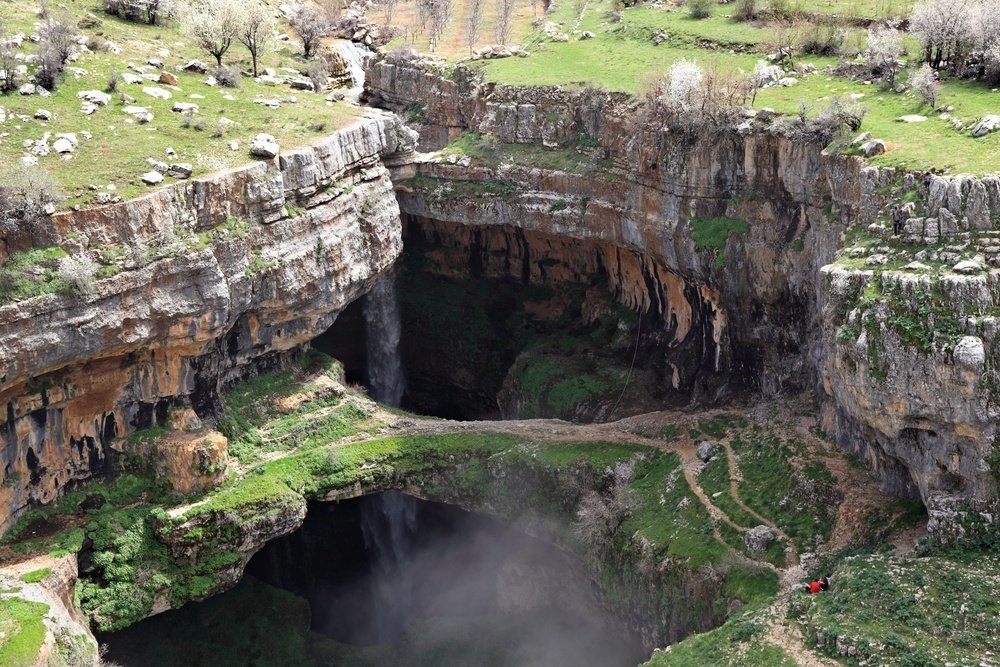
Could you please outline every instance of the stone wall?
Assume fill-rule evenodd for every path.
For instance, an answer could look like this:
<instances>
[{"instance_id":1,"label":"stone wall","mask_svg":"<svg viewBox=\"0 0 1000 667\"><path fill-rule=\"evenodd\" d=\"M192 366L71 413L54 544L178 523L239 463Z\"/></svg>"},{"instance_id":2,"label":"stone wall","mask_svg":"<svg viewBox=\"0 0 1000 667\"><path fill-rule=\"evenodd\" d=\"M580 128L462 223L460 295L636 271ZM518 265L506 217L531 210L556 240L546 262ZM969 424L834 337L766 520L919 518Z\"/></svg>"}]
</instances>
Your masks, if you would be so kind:
<instances>
[{"instance_id":1,"label":"stone wall","mask_svg":"<svg viewBox=\"0 0 1000 667\"><path fill-rule=\"evenodd\" d=\"M121 247L125 258L117 275L98 281L85 296L52 295L0 306L0 405L6 406L0 427L0 533L31 503L48 503L73 484L105 473L125 435L153 424L165 425L172 406L191 405L204 417L212 414L218 391L231 382L277 364L328 327L342 308L364 292L401 252L399 212L381 156L410 151L412 137L391 115L373 114L309 147L286 152L278 158L164 188L135 200L104 207L58 213L53 218L59 244L71 254L92 253L102 248Z\"/></svg>"}]
</instances>

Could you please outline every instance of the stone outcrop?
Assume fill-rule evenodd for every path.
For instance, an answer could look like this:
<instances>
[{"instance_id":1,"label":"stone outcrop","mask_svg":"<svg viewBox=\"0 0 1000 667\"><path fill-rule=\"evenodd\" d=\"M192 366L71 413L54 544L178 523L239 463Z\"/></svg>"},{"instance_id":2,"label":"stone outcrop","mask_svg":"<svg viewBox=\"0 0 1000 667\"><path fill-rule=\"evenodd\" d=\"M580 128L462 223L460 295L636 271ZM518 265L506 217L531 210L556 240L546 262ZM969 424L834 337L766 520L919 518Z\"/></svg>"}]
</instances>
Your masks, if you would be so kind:
<instances>
[{"instance_id":1,"label":"stone outcrop","mask_svg":"<svg viewBox=\"0 0 1000 667\"><path fill-rule=\"evenodd\" d=\"M311 146L283 153L275 163L258 163L164 188L129 202L53 215L58 245L74 256L117 247L125 258L117 275L99 280L85 296L51 295L0 306L0 404L6 407L0 427L0 531L31 503L49 503L68 486L107 472L127 433L167 421L172 406L192 406L201 417L212 415L218 391L236 379L281 364L286 356L329 327L341 309L369 288L377 276L394 262L401 249L398 209L382 156L412 149L411 137L390 115L367 116Z\"/></svg>"},{"instance_id":2,"label":"stone outcrop","mask_svg":"<svg viewBox=\"0 0 1000 667\"><path fill-rule=\"evenodd\" d=\"M640 257L641 278L619 282L619 299L642 311L658 311L667 359L693 342L684 336L700 336L706 356L687 368L680 364L677 384L689 391L708 375L711 387L744 387L770 395L799 389L816 390L822 405L822 424L843 448L864 458L892 492L921 497L930 508L934 530L970 515L989 521L1000 467L994 447L997 385L993 361L997 306L995 266L1000 266L1000 233L992 230L1000 214L1000 191L997 177L927 176L865 166L861 159L826 155L819 143L790 138L773 114L753 113L733 131L723 128L710 134L672 131L624 96L596 91L573 92L556 88L519 89L477 81L461 67L444 78L432 65L395 58L369 64L366 99L409 116L421 133L421 148L434 150L468 129L488 135L499 144L528 144L535 153L520 148L521 160L433 154L393 170L403 215L491 229L510 228L602 243ZM857 311L847 330L841 326L877 273L890 283L930 337L926 350L899 336L886 299L868 315L880 335L866 334ZM847 230L892 237L891 213L905 200L906 219L894 241L858 250L854 264L834 263ZM703 221L721 216L746 222L746 233L732 233L717 251L705 251L695 240ZM670 330L684 312L701 313L708 326ZM928 311L915 295L930 292L953 313ZM941 277L918 274L931 268L922 262L947 263L955 268ZM919 243L905 263L895 248L901 243ZM682 288L664 291L666 302L656 296L671 281ZM867 351L881 361L872 369Z\"/></svg>"}]
</instances>

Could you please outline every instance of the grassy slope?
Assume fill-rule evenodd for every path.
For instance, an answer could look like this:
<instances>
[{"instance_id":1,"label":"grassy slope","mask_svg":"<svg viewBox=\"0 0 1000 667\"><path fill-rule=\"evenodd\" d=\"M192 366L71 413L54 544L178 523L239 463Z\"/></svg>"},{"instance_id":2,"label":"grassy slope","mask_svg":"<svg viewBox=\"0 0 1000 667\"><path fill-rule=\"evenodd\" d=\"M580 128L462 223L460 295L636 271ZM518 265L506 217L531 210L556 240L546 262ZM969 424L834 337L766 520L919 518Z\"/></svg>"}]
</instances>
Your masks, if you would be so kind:
<instances>
[{"instance_id":1,"label":"grassy slope","mask_svg":"<svg viewBox=\"0 0 1000 667\"><path fill-rule=\"evenodd\" d=\"M526 39L533 56L490 61L480 65L488 80L517 85L592 85L610 90L641 94L666 76L672 63L681 58L692 59L706 68L750 72L761 57L773 49L775 25L738 23L729 19L727 6L716 7L712 18L694 21L684 10L642 7L626 9L621 24L610 23L605 16L609 2L590 2L579 29L594 31L595 39L581 41L575 36L565 43L545 41L535 32ZM909 94L881 91L878 86L831 77L822 70L837 59L797 55L795 62L815 64L821 71L799 79L799 85L761 90L754 101L757 108L770 107L782 112L796 113L803 102L814 114L833 98L863 93L861 105L868 111L860 132L869 132L887 142L888 152L870 160L874 164L920 169L949 169L953 172L985 173L1000 169L1000 132L979 139L954 128ZM947 80L941 84L939 104L953 106L952 116L968 124L1000 109L1000 94L981 83ZM898 2L860 3L819 1L791 3L792 8L839 15L906 14L910 3ZM575 20L573 7L563 3L548 19L571 26ZM925 123L907 124L894 120L904 114L920 114L930 117ZM849 42L864 47L864 32L854 29ZM657 47L650 37L663 30L671 38ZM704 48L704 42L714 43L713 48Z\"/></svg>"},{"instance_id":2,"label":"grassy slope","mask_svg":"<svg viewBox=\"0 0 1000 667\"><path fill-rule=\"evenodd\" d=\"M87 202L93 195L86 186L116 184L118 194L127 198L148 190L137 177L150 169L145 159L150 156L162 161L193 163L195 176L250 161L249 141L258 131L273 134L283 148L306 144L347 123L358 112L345 105L326 103L323 95L260 84L247 77L237 90L205 86L207 76L180 71L178 67L193 58L214 63L208 55L197 50L181 35L176 21L160 27L128 22L104 14L95 0L66 0L66 10L54 7L57 16L64 16L74 25L89 12L97 16L102 24L90 29L78 29L79 34L116 42L124 50L120 56L105 50L82 54L76 63L69 63L66 80L51 97L9 95L0 97L0 107L6 108L8 119L1 128L10 135L0 138L0 162L13 165L23 153L22 140L40 138L44 132L92 132L93 140L82 140L70 161L54 153L38 159L40 165L53 174L72 198L65 205ZM151 81L129 86L120 81L118 89L155 114L153 122L145 125L129 124L116 93L111 103L89 116L81 115L77 91L106 89L110 71L129 72L128 63L143 65L149 57L164 60L167 71L176 74L182 93L168 88L174 97L161 101L142 92L143 86L166 87ZM37 2L3 1L0 8L7 32L35 32ZM304 67L298 59L295 43L281 43L281 50L264 58L264 66ZM169 110L175 101L197 103L205 129L183 128L183 115ZM252 103L256 97L287 99L293 94L298 101L273 110ZM247 67L250 56L237 44L226 57L225 62ZM223 116L234 122L221 138L210 135ZM31 119L39 107L52 112L54 118L48 122ZM226 143L234 139L240 142L239 150L231 152ZM83 68L89 74L76 79L71 68ZM29 116L27 123L9 118L12 113ZM177 158L167 158L166 147L175 149ZM25 41L24 53L34 52L34 46ZM190 99L191 94L203 95L206 99Z\"/></svg>"},{"instance_id":3,"label":"grassy slope","mask_svg":"<svg viewBox=\"0 0 1000 667\"><path fill-rule=\"evenodd\" d=\"M13 597L0 597L0 663L6 667L27 667L33 664L44 639L46 630L42 620L50 608L46 604L28 601Z\"/></svg>"}]
</instances>

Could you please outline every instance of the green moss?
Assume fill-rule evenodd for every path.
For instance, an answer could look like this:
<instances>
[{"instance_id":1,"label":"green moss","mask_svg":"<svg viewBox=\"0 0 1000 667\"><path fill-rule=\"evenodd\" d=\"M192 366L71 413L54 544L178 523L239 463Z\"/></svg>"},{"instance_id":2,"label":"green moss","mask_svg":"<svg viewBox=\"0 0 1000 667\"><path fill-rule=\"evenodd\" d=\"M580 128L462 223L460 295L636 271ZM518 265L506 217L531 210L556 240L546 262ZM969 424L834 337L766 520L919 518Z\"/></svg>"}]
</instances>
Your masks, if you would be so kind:
<instances>
[{"instance_id":1,"label":"green moss","mask_svg":"<svg viewBox=\"0 0 1000 667\"><path fill-rule=\"evenodd\" d=\"M741 234L749 232L749 225L744 221L724 216L710 218L694 218L690 220L691 237L698 252L712 252L716 258L715 265L719 268L724 267L725 256L724 251L729 236L734 233Z\"/></svg>"},{"instance_id":2,"label":"green moss","mask_svg":"<svg viewBox=\"0 0 1000 667\"><path fill-rule=\"evenodd\" d=\"M48 567L35 570L25 573L20 576L21 581L30 584L38 583L47 578L52 571L52 569Z\"/></svg>"},{"instance_id":3,"label":"green moss","mask_svg":"<svg viewBox=\"0 0 1000 667\"><path fill-rule=\"evenodd\" d=\"M71 286L60 277L57 268L59 259L66 256L66 252L56 246L48 248L36 248L15 252L0 266L0 304L17 301L50 294L67 294L73 291Z\"/></svg>"},{"instance_id":4,"label":"green moss","mask_svg":"<svg viewBox=\"0 0 1000 667\"><path fill-rule=\"evenodd\" d=\"M46 633L43 617L49 612L49 605L11 597L0 598L0 660L0 664L11 667L29 667L35 663Z\"/></svg>"}]
</instances>

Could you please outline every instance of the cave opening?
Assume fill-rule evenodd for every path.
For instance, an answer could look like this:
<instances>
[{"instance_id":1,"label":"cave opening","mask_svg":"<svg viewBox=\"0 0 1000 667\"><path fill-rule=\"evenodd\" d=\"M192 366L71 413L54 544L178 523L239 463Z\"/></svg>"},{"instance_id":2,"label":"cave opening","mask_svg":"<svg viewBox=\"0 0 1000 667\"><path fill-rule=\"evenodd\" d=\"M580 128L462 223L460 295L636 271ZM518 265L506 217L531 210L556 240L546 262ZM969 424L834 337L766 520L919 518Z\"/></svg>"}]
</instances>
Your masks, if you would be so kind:
<instances>
[{"instance_id":1,"label":"cave opening","mask_svg":"<svg viewBox=\"0 0 1000 667\"><path fill-rule=\"evenodd\" d=\"M401 406L417 413L459 420L480 419L560 418L575 421L604 421L686 403L699 391L710 394L722 384L710 313L699 290L641 255L598 241L562 238L507 226L481 228L404 215L404 253L395 269L401 316L400 352L406 381ZM365 311L366 296L347 306L330 329L315 340L314 346L343 362L348 382L369 386L370 379Z\"/></svg>"},{"instance_id":2,"label":"cave opening","mask_svg":"<svg viewBox=\"0 0 1000 667\"><path fill-rule=\"evenodd\" d=\"M573 556L490 517L395 492L385 492L333 503L311 502L301 529L267 544L251 560L239 585L230 592L162 614L100 639L109 646L109 658L125 665L227 665L234 664L371 665L509 665L548 667L635 665L647 657L639 639L603 608L597 586Z\"/></svg>"}]
</instances>

